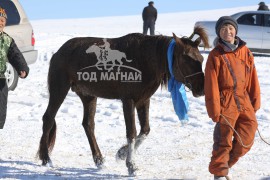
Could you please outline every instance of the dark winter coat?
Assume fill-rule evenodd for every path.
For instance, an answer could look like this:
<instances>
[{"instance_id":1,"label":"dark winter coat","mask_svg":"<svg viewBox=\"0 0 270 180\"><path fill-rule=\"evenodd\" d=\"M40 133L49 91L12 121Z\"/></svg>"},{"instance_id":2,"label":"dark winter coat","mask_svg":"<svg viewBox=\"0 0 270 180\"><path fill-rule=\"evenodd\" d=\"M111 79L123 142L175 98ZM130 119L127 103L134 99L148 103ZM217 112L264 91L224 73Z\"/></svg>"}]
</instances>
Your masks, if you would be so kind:
<instances>
[{"instance_id":1,"label":"dark winter coat","mask_svg":"<svg viewBox=\"0 0 270 180\"><path fill-rule=\"evenodd\" d=\"M269 10L268 6L264 4L265 5L260 5L258 9L259 10L265 10L269 11Z\"/></svg>"},{"instance_id":2,"label":"dark winter coat","mask_svg":"<svg viewBox=\"0 0 270 180\"><path fill-rule=\"evenodd\" d=\"M149 21L156 21L157 17L157 9L152 5L148 5L150 6L146 6L143 10L142 17L144 22Z\"/></svg>"},{"instance_id":3,"label":"dark winter coat","mask_svg":"<svg viewBox=\"0 0 270 180\"><path fill-rule=\"evenodd\" d=\"M4 31L0 36L5 35L9 36L11 39L10 47L9 48L7 53L7 57L8 61L15 69L20 76L20 71L25 71L27 76L29 72L29 67L28 67L26 62L25 59L20 51L17 46L13 38L12 38L7 34Z\"/></svg>"},{"instance_id":4,"label":"dark winter coat","mask_svg":"<svg viewBox=\"0 0 270 180\"><path fill-rule=\"evenodd\" d=\"M7 61L13 66L19 75L21 71L25 71L27 76L29 72L29 68L22 54L18 48L13 38L12 38L7 34L1 31L0 36L0 60L1 65L0 82L0 129L3 129L6 120L7 102L8 93L8 89L4 73L5 71L6 66L5 66Z\"/></svg>"}]
</instances>

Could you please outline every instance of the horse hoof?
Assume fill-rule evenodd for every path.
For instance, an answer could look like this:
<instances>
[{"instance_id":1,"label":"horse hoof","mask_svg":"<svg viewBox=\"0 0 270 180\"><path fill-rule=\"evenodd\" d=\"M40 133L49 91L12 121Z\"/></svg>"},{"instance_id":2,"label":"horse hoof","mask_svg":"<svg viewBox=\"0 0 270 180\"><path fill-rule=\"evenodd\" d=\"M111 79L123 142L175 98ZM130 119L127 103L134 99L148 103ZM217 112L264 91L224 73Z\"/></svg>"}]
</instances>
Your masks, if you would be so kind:
<instances>
[{"instance_id":1,"label":"horse hoof","mask_svg":"<svg viewBox=\"0 0 270 180\"><path fill-rule=\"evenodd\" d=\"M106 160L102 157L97 157L94 159L95 165L96 165L98 169L102 169L105 161Z\"/></svg>"},{"instance_id":2,"label":"horse hoof","mask_svg":"<svg viewBox=\"0 0 270 180\"><path fill-rule=\"evenodd\" d=\"M119 160L125 160L127 156L128 152L128 145L124 145L126 146L121 147L118 151L116 155L116 159Z\"/></svg>"},{"instance_id":3,"label":"horse hoof","mask_svg":"<svg viewBox=\"0 0 270 180\"><path fill-rule=\"evenodd\" d=\"M42 166L47 167L53 167L53 164L51 160L44 162L42 162Z\"/></svg>"},{"instance_id":4,"label":"horse hoof","mask_svg":"<svg viewBox=\"0 0 270 180\"><path fill-rule=\"evenodd\" d=\"M138 169L138 167L133 163L129 163L127 164L129 176L133 177L136 176L136 172Z\"/></svg>"}]
</instances>

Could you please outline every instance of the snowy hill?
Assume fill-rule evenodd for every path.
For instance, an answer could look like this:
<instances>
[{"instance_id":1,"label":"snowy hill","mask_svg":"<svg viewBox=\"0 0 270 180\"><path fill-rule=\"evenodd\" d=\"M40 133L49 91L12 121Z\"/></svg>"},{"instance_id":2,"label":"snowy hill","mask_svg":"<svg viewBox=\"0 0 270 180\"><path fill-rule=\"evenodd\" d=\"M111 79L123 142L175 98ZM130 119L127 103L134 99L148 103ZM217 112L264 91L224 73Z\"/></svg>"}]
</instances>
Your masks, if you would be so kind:
<instances>
[{"instance_id":1,"label":"snowy hill","mask_svg":"<svg viewBox=\"0 0 270 180\"><path fill-rule=\"evenodd\" d=\"M128 179L125 162L115 162L115 155L118 149L126 142L124 121L121 102L117 100L98 99L97 111L95 120L96 124L96 137L101 150L106 159L106 168L99 170L94 165L89 145L82 126L83 109L80 99L71 90L57 114L56 119L58 128L55 147L51 155L54 167L42 167L40 161L35 158L42 132L42 117L48 103L47 76L49 61L52 54L66 41L71 38L81 36L110 37L118 37L133 32L142 32L142 26L141 15L136 16L116 17L109 17L86 19L48 20L32 21L36 39L36 48L39 52L38 62L30 66L30 73L27 79L19 81L17 89L9 94L7 121L4 129L0 131L0 178L9 179ZM151 130L147 139L137 152L136 162L139 167L137 179L214 179L208 171L208 164L210 160L212 147L212 135L215 124L208 118L203 97L195 98L189 93L187 94L190 105L189 122L182 126L174 112L170 96L167 90L159 90L151 97L150 116L150 124ZM180 36L189 36L192 32L194 23L199 20L214 20L223 15L230 15L239 11L256 9L257 6L240 8L167 14L160 14L156 26L157 33L169 35L173 32ZM270 179L270 147L261 141L257 132L253 149L232 168L234 180L247 180ZM262 99L262 107L257 113L260 132L265 138L270 143L270 120L269 116L270 98L270 61L269 57L262 57L256 56L255 60L261 87ZM203 54L206 62L208 54Z\"/></svg>"}]
</instances>

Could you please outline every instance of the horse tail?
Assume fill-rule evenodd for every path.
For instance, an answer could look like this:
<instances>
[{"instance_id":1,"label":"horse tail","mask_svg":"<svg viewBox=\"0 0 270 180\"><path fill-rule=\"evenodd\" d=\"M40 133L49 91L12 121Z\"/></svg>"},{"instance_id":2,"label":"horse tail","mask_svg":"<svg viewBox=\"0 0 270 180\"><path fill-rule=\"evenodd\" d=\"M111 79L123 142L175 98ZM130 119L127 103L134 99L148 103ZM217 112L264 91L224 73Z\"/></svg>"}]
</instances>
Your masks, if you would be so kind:
<instances>
[{"instance_id":1,"label":"horse tail","mask_svg":"<svg viewBox=\"0 0 270 180\"><path fill-rule=\"evenodd\" d=\"M53 126L50 131L49 135L48 146L49 154L52 151L55 143L56 135L56 124L54 120ZM51 90L51 88L50 90L52 83L53 79L53 75L52 71L53 67L53 61L56 55L54 54L51 59L50 61L48 74L47 77L47 85L49 96L51 93L50 94ZM46 120L46 117L44 117L47 111L46 111L43 117L43 124Z\"/></svg>"},{"instance_id":2,"label":"horse tail","mask_svg":"<svg viewBox=\"0 0 270 180\"><path fill-rule=\"evenodd\" d=\"M56 134L57 127L55 121L53 125L53 126L49 134L48 149L49 153L51 153L53 149L55 144Z\"/></svg>"},{"instance_id":3,"label":"horse tail","mask_svg":"<svg viewBox=\"0 0 270 180\"><path fill-rule=\"evenodd\" d=\"M54 147L55 143L56 135L56 131L57 127L55 122L54 122L52 127L49 133L48 145L48 149L46 149L43 143L44 139L45 138L41 138L40 145L38 150L37 155L41 160L49 162L49 155L52 151ZM43 118L44 120L44 117Z\"/></svg>"}]
</instances>

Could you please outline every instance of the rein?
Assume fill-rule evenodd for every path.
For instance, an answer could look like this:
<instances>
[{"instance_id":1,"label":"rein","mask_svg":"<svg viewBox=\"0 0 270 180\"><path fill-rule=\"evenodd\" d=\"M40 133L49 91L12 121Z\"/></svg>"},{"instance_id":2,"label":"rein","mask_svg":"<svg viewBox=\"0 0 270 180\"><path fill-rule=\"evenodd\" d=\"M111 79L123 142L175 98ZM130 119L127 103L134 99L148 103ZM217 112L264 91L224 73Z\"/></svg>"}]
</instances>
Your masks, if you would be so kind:
<instances>
[{"instance_id":1,"label":"rein","mask_svg":"<svg viewBox=\"0 0 270 180\"><path fill-rule=\"evenodd\" d=\"M243 147L247 148L251 146L253 144L254 140L253 140L251 144L247 145L244 144L242 140L242 139L239 134L232 126L227 119L223 114L220 114L220 115L226 122L229 126L236 134L239 138L240 142L242 146ZM257 127L257 130L262 141L268 145L270 145L270 143L269 143L265 140L264 139L261 135L259 130Z\"/></svg>"},{"instance_id":2,"label":"rein","mask_svg":"<svg viewBox=\"0 0 270 180\"><path fill-rule=\"evenodd\" d=\"M186 89L185 87L185 91L188 92L191 90L192 92L192 87L191 83L188 83L186 79L197 75L202 73L204 72L198 72L185 76L183 74L181 70L179 68L179 71L184 80L183 84L185 84L183 85L189 89Z\"/></svg>"},{"instance_id":3,"label":"rein","mask_svg":"<svg viewBox=\"0 0 270 180\"><path fill-rule=\"evenodd\" d=\"M203 72L198 72L188 75L184 76L184 75L181 70L181 68L179 68L179 70L180 73L184 80L183 84L184 84L185 87L188 87L192 92L192 87L191 83L188 83L186 79L197 75L199 74L203 74ZM188 92L190 91L185 88L185 91ZM179 66L177 62L177 64L178 68Z\"/></svg>"},{"instance_id":4,"label":"rein","mask_svg":"<svg viewBox=\"0 0 270 180\"><path fill-rule=\"evenodd\" d=\"M195 75L203 73L204 72L198 72L194 73L190 75L184 76L184 79L190 77L195 76Z\"/></svg>"}]
</instances>

